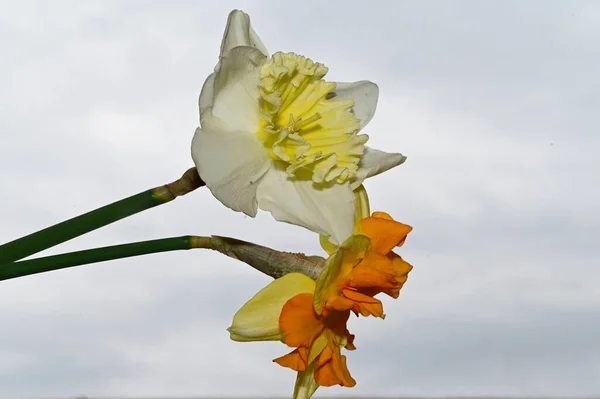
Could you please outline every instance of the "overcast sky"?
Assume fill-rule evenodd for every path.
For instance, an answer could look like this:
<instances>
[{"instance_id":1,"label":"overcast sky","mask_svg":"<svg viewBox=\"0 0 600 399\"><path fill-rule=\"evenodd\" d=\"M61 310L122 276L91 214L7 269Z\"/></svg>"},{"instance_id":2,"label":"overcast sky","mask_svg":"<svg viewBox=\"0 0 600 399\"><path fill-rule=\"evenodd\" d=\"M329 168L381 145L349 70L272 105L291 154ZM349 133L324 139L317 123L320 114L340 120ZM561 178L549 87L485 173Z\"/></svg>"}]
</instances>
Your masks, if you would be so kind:
<instances>
[{"instance_id":1,"label":"overcast sky","mask_svg":"<svg viewBox=\"0 0 600 399\"><path fill-rule=\"evenodd\" d=\"M149 188L172 181L193 164L188 150L198 121L197 98L204 80L216 63L228 11L239 7L250 14L256 31L270 51L296 51L330 67L329 80L372 80L380 86L379 110L367 128L371 146L408 155L406 164L366 182L373 210L385 211L414 228L400 254L415 266L399 300L385 300L386 320L350 319L358 350L348 354L348 365L358 384L354 389L324 388L316 395L490 395L555 396L600 395L600 250L596 241L600 235L598 172L600 85L600 3L592 1L301 1L101 1L0 1L0 13L0 241L6 241ZM270 362L288 349L279 343L234 343L225 330L239 307L271 280L242 263L200 249L110 262L0 282L0 398L87 395L92 396L291 395L295 373ZM263 212L255 220L226 209L204 189L51 250L47 254L104 245L187 234L233 236L288 251L322 255L316 235L297 227L276 222Z\"/></svg>"}]
</instances>

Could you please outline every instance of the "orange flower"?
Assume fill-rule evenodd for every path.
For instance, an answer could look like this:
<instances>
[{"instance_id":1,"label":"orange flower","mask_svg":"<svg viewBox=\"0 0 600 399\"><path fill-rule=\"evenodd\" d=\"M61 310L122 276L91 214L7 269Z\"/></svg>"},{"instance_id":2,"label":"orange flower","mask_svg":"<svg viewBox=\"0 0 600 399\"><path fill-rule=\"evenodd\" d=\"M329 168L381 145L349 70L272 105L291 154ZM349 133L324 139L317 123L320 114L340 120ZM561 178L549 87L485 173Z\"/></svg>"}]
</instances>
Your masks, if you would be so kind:
<instances>
[{"instance_id":1,"label":"orange flower","mask_svg":"<svg viewBox=\"0 0 600 399\"><path fill-rule=\"evenodd\" d=\"M348 240L341 246L339 251L335 252L330 259L341 256L341 261L333 262L323 271L317 282L317 291L323 293L315 298L315 310L319 313L326 308L340 311L351 310L356 314L360 314L364 316L372 315L378 317L383 317L383 310L381 302L373 297L382 291L395 299L399 296L399 292L406 279L412 267L399 256L392 251L394 247L402 245L413 227L394 221L388 214L381 212L375 212L371 217L363 218L358 224L358 233Z\"/></svg>"},{"instance_id":2,"label":"orange flower","mask_svg":"<svg viewBox=\"0 0 600 399\"><path fill-rule=\"evenodd\" d=\"M305 275L297 273L290 273L274 281L254 296L236 313L229 331L233 340L242 341L281 340L294 349L292 352L274 361L282 366L298 371L298 375L294 395L295 399L309 399L319 386L327 386L338 385L352 387L357 383L351 376L346 365L346 358L341 353L341 347L351 350L355 349L353 344L354 336L349 333L345 326L351 311L342 312L326 310L321 314L316 313L313 306L313 297L316 287L315 281Z\"/></svg>"},{"instance_id":3,"label":"orange flower","mask_svg":"<svg viewBox=\"0 0 600 399\"><path fill-rule=\"evenodd\" d=\"M383 316L383 304L372 296L382 292L396 298L412 267L391 251L395 246L402 245L411 227L394 221L388 214L378 212L360 221L360 232L349 239L329 258L316 284L315 294L304 293L291 298L283 307L279 321L279 325L284 334L284 342L295 350L273 361L283 366L305 373L311 363L315 363L314 376L315 382L320 386L338 385L352 387L355 383L346 366L346 357L341 354L341 347L351 350L355 349L353 344L354 336L349 333L346 326L350 311L364 316L373 315L379 317Z\"/></svg>"},{"instance_id":4,"label":"orange flower","mask_svg":"<svg viewBox=\"0 0 600 399\"><path fill-rule=\"evenodd\" d=\"M410 226L394 221L391 216L383 212L374 212L372 216L361 220L359 226L361 233L369 237L371 242L371 248L361 263L352 272L358 276L352 276L350 286L357 288L363 293L372 296L382 292L395 299L398 298L400 290L408 277L408 273L412 270L412 266L391 250L403 245L407 236L412 230ZM363 272L363 264L369 265L369 270ZM368 281L370 285L363 284Z\"/></svg>"},{"instance_id":5,"label":"orange flower","mask_svg":"<svg viewBox=\"0 0 600 399\"><path fill-rule=\"evenodd\" d=\"M350 334L346 328L346 324L350 311L341 312L333 311L319 315L314 312L313 305L313 294L306 293L297 295L288 301L283 307L279 322L285 337L284 341L287 345L296 349L290 353L273 361L280 365L301 372L306 370L311 362L316 362L314 377L317 384L321 386L328 386L339 385L349 387L355 386L356 382L351 376L346 366L346 357L342 355L340 350L342 346L350 350L355 349L353 342L354 336Z\"/></svg>"},{"instance_id":6,"label":"orange flower","mask_svg":"<svg viewBox=\"0 0 600 399\"><path fill-rule=\"evenodd\" d=\"M383 305L374 296L382 292L396 298L412 267L392 251L394 247L402 245L411 227L394 221L388 214L378 212L357 222L357 233L348 239L328 258L316 283L305 275L292 273L275 280L248 302L236 315L230 330L232 339L242 341L265 340L281 340L294 350L273 361L298 372L294 398L309 398L319 386L330 386L337 385L351 387L356 384L346 365L346 357L341 354L341 349L354 350L354 336L349 333L346 325L351 311L358 315L383 317Z\"/></svg>"}]
</instances>

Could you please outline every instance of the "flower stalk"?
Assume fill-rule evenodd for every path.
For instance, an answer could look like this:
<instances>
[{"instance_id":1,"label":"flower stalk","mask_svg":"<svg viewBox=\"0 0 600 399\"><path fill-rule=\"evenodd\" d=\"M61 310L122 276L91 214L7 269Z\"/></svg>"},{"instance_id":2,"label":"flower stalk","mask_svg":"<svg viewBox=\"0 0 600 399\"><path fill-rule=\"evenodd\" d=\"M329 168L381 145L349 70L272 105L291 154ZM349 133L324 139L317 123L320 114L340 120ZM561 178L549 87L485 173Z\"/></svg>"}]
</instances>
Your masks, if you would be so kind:
<instances>
[{"instance_id":1,"label":"flower stalk","mask_svg":"<svg viewBox=\"0 0 600 399\"><path fill-rule=\"evenodd\" d=\"M235 259L239 260L248 264L257 270L275 279L294 272L303 274L314 280L317 279L324 265L324 258L317 256L308 256L301 253L292 253L279 251L252 243L228 237L212 236L210 248Z\"/></svg>"},{"instance_id":2,"label":"flower stalk","mask_svg":"<svg viewBox=\"0 0 600 399\"><path fill-rule=\"evenodd\" d=\"M283 252L248 242L227 237L211 236L181 236L96 248L11 263L0 266L0 281L77 266L155 253L194 249L211 249L248 264L257 270L274 278L278 278L286 274L295 272L304 274L313 279L317 278L324 262L323 258L316 256L305 256L304 254Z\"/></svg>"},{"instance_id":3,"label":"flower stalk","mask_svg":"<svg viewBox=\"0 0 600 399\"><path fill-rule=\"evenodd\" d=\"M196 189L205 185L198 175L196 168L191 168L184 173L182 177L171 183L148 190L68 220L15 240L0 246L0 265L8 264L22 259L122 219L154 207L171 201Z\"/></svg>"},{"instance_id":4,"label":"flower stalk","mask_svg":"<svg viewBox=\"0 0 600 399\"><path fill-rule=\"evenodd\" d=\"M17 262L0 266L0 281L46 272L82 265L155 253L179 250L192 249L192 241L199 244L200 240L194 239L190 236L168 238L103 247L73 252Z\"/></svg>"}]
</instances>

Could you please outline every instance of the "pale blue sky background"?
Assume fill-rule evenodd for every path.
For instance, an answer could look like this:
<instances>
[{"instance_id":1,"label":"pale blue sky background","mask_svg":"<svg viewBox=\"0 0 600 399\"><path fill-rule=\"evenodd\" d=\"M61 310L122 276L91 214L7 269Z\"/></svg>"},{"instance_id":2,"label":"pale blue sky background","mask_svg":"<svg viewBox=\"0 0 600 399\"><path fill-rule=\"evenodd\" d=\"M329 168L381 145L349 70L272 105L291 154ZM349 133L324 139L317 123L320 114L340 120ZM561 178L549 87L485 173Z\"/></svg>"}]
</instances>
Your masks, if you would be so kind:
<instances>
[{"instance_id":1,"label":"pale blue sky background","mask_svg":"<svg viewBox=\"0 0 600 399\"><path fill-rule=\"evenodd\" d=\"M372 146L408 155L406 164L367 182L373 210L383 210L415 228L400 253L415 266L399 300L385 300L387 320L350 319L358 350L349 354L348 364L358 387L322 389L316 395L488 395L567 396L600 394L600 252L596 241L600 234L598 172L600 85L600 3L593 1L307 1L297 3L277 1L52 1L0 1L0 242L9 240L175 178L192 165L189 148L198 117L196 102L202 83L215 65L228 11L240 7L250 14L255 28L270 51L296 51L328 65L332 81L372 80L381 86L378 112L366 130ZM0 398L43 396L290 395L295 374L270 362L287 351L282 344L241 344L230 341L226 330L235 311L270 280L249 267L214 253L192 250L77 268L0 283ZM183 198L54 249L48 253L184 234L225 234L284 250L321 254L316 236L299 228L274 222L266 213L254 219L230 212L203 188Z\"/></svg>"}]
</instances>

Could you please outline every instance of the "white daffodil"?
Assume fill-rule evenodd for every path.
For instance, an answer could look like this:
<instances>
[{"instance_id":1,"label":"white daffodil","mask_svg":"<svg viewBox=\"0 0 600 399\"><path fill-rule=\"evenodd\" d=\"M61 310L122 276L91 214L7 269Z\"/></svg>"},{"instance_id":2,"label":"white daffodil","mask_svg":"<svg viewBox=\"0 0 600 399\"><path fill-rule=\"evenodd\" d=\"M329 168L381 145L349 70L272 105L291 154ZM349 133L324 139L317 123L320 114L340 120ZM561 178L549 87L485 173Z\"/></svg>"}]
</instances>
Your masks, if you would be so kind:
<instances>
[{"instance_id":1,"label":"white daffodil","mask_svg":"<svg viewBox=\"0 0 600 399\"><path fill-rule=\"evenodd\" d=\"M216 198L228 207L254 217L259 207L271 213L275 219L305 227L315 232L329 236L332 242L339 244L352 235L356 199L353 191L368 177L381 173L404 162L405 157L397 153L387 153L364 146L369 136L358 133L373 118L378 98L378 88L373 82L336 83L323 80L328 70L325 66L295 53L276 53L269 57L265 47L251 26L249 16L235 9L230 13L221 46L219 62L204 84L199 98L200 124L192 141L192 155L200 176Z\"/></svg>"}]
</instances>

